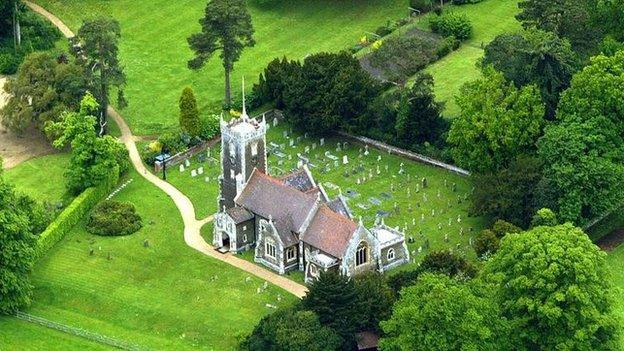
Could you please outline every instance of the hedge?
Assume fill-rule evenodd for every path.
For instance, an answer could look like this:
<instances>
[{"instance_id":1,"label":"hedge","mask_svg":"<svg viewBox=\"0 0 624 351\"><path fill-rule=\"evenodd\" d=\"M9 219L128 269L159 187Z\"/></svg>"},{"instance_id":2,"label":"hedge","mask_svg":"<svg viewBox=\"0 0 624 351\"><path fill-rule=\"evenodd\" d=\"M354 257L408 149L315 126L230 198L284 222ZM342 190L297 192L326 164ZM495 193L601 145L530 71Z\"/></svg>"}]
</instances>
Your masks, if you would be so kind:
<instances>
[{"instance_id":1,"label":"hedge","mask_svg":"<svg viewBox=\"0 0 624 351\"><path fill-rule=\"evenodd\" d=\"M618 229L624 227L624 205L622 205L596 221L585 227L584 229L592 241L596 241Z\"/></svg>"},{"instance_id":2,"label":"hedge","mask_svg":"<svg viewBox=\"0 0 624 351\"><path fill-rule=\"evenodd\" d=\"M103 184L99 186L88 188L72 201L72 203L62 211L58 217L48 226L44 232L40 234L37 244L36 255L37 259L41 257L67 234L98 202L106 196L111 188L108 184Z\"/></svg>"}]
</instances>

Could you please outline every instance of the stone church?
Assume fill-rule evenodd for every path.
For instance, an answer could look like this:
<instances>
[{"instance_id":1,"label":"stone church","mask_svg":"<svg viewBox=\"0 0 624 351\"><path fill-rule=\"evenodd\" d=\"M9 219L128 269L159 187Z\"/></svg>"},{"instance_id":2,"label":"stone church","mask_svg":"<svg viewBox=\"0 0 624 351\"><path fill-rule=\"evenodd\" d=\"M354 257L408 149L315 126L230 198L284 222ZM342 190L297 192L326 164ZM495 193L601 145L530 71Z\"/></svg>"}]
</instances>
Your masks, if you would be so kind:
<instances>
[{"instance_id":1,"label":"stone church","mask_svg":"<svg viewBox=\"0 0 624 351\"><path fill-rule=\"evenodd\" d=\"M255 250L254 260L282 274L292 270L304 271L306 283L313 281L320 271L337 270L348 277L369 270L385 271L409 261L409 252L405 243L405 235L396 228L391 228L382 222L370 229L355 221L344 197L340 195L330 200L321 184L317 184L306 166L282 177L274 177L268 174L266 147L266 121L249 118L243 106L243 115L228 122L220 121L222 147L221 151L222 173L219 179L220 184L219 211L215 216L213 246L223 252L228 251L236 253L246 250Z\"/></svg>"}]
</instances>

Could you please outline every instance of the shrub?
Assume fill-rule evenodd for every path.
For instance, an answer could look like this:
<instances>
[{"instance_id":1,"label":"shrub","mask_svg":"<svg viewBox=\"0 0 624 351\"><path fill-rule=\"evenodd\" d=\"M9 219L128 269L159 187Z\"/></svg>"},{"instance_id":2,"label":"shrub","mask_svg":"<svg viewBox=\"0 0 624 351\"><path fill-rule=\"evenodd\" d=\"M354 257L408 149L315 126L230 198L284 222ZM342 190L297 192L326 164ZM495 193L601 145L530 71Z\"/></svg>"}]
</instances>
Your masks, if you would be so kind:
<instances>
[{"instance_id":1,"label":"shrub","mask_svg":"<svg viewBox=\"0 0 624 351\"><path fill-rule=\"evenodd\" d=\"M454 36L457 39L461 41L469 39L472 35L472 24L466 15L448 12L441 15L433 16L428 20L432 31L446 37Z\"/></svg>"},{"instance_id":2,"label":"shrub","mask_svg":"<svg viewBox=\"0 0 624 351\"><path fill-rule=\"evenodd\" d=\"M215 137L220 131L220 118L216 115L212 114L207 116L200 119L200 130L199 135L202 140L209 140Z\"/></svg>"},{"instance_id":3,"label":"shrub","mask_svg":"<svg viewBox=\"0 0 624 351\"><path fill-rule=\"evenodd\" d=\"M490 229L485 229L478 234L474 242L474 249L478 257L482 258L494 253L498 250L500 244L500 240Z\"/></svg>"},{"instance_id":4,"label":"shrub","mask_svg":"<svg viewBox=\"0 0 624 351\"><path fill-rule=\"evenodd\" d=\"M87 231L93 234L105 236L120 236L134 233L142 227L141 218L136 212L134 205L130 203L107 200L98 204L92 211L88 220L87 227Z\"/></svg>"},{"instance_id":5,"label":"shrub","mask_svg":"<svg viewBox=\"0 0 624 351\"><path fill-rule=\"evenodd\" d=\"M165 132L159 136L158 141L162 146L162 149L167 151L170 155L172 155L185 150L187 146L183 139L181 134L179 130L175 131L169 131Z\"/></svg>"},{"instance_id":6,"label":"shrub","mask_svg":"<svg viewBox=\"0 0 624 351\"><path fill-rule=\"evenodd\" d=\"M410 0L410 7L420 11L421 13L425 13L430 11L434 9L434 5L432 0Z\"/></svg>"}]
</instances>

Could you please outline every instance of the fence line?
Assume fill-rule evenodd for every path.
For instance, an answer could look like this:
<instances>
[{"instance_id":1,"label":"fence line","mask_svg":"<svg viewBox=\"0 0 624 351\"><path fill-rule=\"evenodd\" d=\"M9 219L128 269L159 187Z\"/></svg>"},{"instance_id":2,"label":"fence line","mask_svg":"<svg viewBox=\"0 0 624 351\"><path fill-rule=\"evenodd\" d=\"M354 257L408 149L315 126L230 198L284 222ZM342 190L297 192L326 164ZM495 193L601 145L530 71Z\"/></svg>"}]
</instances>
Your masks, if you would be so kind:
<instances>
[{"instance_id":1,"label":"fence line","mask_svg":"<svg viewBox=\"0 0 624 351\"><path fill-rule=\"evenodd\" d=\"M136 351L142 350L139 346L118 340L79 328L69 326L48 320L44 318L18 311L15 316L21 320L46 327L52 329L79 337L102 344L123 350Z\"/></svg>"}]
</instances>

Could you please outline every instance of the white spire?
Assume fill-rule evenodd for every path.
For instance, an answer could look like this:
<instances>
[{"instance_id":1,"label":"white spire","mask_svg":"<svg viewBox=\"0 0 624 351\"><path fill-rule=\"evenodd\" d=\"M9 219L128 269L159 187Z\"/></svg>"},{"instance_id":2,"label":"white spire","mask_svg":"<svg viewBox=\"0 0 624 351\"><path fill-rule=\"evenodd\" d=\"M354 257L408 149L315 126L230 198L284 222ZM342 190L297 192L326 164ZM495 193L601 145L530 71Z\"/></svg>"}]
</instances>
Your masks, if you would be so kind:
<instances>
[{"instance_id":1,"label":"white spire","mask_svg":"<svg viewBox=\"0 0 624 351\"><path fill-rule=\"evenodd\" d=\"M245 91L245 84L244 75L242 78L242 111L241 118L245 121L247 121L248 117L246 110Z\"/></svg>"}]
</instances>

